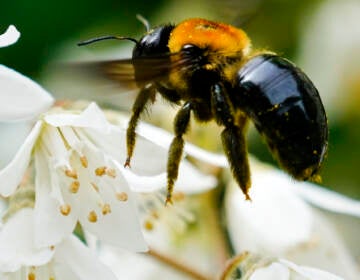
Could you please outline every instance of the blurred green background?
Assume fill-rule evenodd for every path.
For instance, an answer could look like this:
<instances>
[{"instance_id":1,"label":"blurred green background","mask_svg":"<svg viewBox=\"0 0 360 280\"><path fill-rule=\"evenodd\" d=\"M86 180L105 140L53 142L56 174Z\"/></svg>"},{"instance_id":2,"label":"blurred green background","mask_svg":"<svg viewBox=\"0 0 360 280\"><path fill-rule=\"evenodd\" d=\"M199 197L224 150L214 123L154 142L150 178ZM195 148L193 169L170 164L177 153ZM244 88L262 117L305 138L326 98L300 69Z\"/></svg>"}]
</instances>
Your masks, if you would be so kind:
<instances>
[{"instance_id":1,"label":"blurred green background","mask_svg":"<svg viewBox=\"0 0 360 280\"><path fill-rule=\"evenodd\" d=\"M56 94L58 89L45 79L49 63L61 56L67 56L76 60L74 53L78 52L76 43L84 39L109 34L123 35L139 37L145 28L136 20L135 15L140 13L155 25L170 22L176 23L180 20L196 16L219 20L229 23L240 24L252 39L254 47L270 49L292 60L305 70L318 87L328 113L330 129L330 140L328 157L323 168L323 185L355 198L360 198L360 131L359 127L360 85L360 38L360 0L289 0L197 1L146 1L84 0L74 1L66 0L53 2L41 0L30 1L22 0L2 1L0 12L0 32L4 32L9 24L14 24L22 34L17 44L0 50L0 62L34 79ZM262 160L272 162L271 155L256 133L250 133L249 140L250 151ZM101 51L116 46L119 42L104 42L90 47L91 50Z\"/></svg>"}]
</instances>

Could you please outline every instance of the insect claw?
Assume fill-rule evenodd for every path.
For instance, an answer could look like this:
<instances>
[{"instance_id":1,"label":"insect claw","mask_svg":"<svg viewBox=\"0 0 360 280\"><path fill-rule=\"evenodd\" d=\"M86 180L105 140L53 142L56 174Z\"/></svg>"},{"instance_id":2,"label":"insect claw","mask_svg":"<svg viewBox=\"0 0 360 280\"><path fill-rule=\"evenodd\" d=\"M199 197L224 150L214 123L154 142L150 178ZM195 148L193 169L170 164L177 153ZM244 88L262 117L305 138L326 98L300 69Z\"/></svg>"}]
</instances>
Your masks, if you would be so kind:
<instances>
[{"instance_id":1,"label":"insect claw","mask_svg":"<svg viewBox=\"0 0 360 280\"><path fill-rule=\"evenodd\" d=\"M250 195L246 193L245 196L246 201L252 202L252 200L250 196L248 196Z\"/></svg>"},{"instance_id":2,"label":"insect claw","mask_svg":"<svg viewBox=\"0 0 360 280\"><path fill-rule=\"evenodd\" d=\"M173 205L172 197L169 193L166 198L165 204L166 205L164 206Z\"/></svg>"},{"instance_id":3,"label":"insect claw","mask_svg":"<svg viewBox=\"0 0 360 280\"><path fill-rule=\"evenodd\" d=\"M130 163L130 157L127 157L126 162L125 160L124 167L127 168L131 168Z\"/></svg>"}]
</instances>

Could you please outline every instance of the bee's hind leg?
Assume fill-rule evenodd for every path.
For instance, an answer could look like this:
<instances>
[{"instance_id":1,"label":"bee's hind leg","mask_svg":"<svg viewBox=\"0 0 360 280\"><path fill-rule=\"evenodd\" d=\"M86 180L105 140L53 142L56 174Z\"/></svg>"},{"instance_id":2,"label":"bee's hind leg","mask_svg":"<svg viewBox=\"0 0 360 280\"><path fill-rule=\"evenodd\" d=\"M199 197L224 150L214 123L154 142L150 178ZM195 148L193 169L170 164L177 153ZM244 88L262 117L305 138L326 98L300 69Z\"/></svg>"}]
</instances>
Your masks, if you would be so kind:
<instances>
[{"instance_id":1,"label":"bee's hind leg","mask_svg":"<svg viewBox=\"0 0 360 280\"><path fill-rule=\"evenodd\" d=\"M170 146L167 167L167 192L166 203L172 203L172 194L175 182L178 176L178 172L183 150L184 146L184 141L182 137L186 132L189 126L190 117L191 109L191 104L187 101L178 112L175 118L174 124L174 128L175 136Z\"/></svg>"},{"instance_id":2,"label":"bee's hind leg","mask_svg":"<svg viewBox=\"0 0 360 280\"><path fill-rule=\"evenodd\" d=\"M128 124L128 127L126 133L127 153L127 157L125 162L124 167L130 167L130 163L133 153L135 145L136 139L136 135L135 130L141 115L144 111L148 102L155 99L156 90L155 90L154 86L149 86L141 89L137 96L132 108L132 114Z\"/></svg>"},{"instance_id":3,"label":"bee's hind leg","mask_svg":"<svg viewBox=\"0 0 360 280\"><path fill-rule=\"evenodd\" d=\"M213 114L217 123L225 127L221 134L222 144L232 172L233 176L243 192L247 200L251 200L248 192L251 186L250 171L249 165L245 132L248 119L242 112L235 111L224 87L222 84L216 84L212 87L211 94L211 106Z\"/></svg>"}]
</instances>

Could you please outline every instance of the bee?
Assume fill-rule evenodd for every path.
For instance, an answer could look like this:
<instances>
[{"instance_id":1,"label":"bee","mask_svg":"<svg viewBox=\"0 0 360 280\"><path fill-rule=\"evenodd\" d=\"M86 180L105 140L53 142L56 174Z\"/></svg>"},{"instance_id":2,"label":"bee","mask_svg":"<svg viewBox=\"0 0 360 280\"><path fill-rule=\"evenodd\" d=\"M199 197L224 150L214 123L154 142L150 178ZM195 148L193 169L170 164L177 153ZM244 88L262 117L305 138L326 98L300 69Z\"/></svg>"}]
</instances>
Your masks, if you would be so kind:
<instances>
[{"instance_id":1,"label":"bee","mask_svg":"<svg viewBox=\"0 0 360 280\"><path fill-rule=\"evenodd\" d=\"M326 113L316 87L301 69L288 60L268 51L252 51L250 39L243 30L227 24L199 18L188 19L176 25L171 24L161 25L151 29L147 21L140 17L147 29L146 34L139 40L128 37L105 36L78 43L84 45L106 39L130 40L135 43L132 54L132 58L90 63L88 67L121 84L130 88L138 88L139 92L133 105L126 136L127 144L127 158L124 166L129 168L135 145L136 136L135 130L139 120L146 107L155 101L158 94L171 103L180 106L174 121L174 137L169 149L167 167L167 192L166 203L171 203L174 185L178 175L178 170L184 147L184 134L188 131L191 115L199 122L215 121L222 129L221 138L224 151L229 163L232 174L245 196L246 200L250 200L249 191L251 184L246 138L246 126L251 120L267 144L271 153L285 171L298 180L316 180L320 178L319 173L328 147L328 130Z\"/></svg>"}]
</instances>

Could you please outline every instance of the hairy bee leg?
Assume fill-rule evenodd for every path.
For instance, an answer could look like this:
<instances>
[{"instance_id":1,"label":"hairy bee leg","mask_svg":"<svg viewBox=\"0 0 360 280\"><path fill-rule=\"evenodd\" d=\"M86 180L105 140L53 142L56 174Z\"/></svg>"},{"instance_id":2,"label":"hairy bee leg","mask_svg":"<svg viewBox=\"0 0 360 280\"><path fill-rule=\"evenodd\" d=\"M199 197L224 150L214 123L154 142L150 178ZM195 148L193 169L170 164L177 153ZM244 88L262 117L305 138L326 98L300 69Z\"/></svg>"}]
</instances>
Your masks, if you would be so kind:
<instances>
[{"instance_id":1,"label":"hairy bee leg","mask_svg":"<svg viewBox=\"0 0 360 280\"><path fill-rule=\"evenodd\" d=\"M191 109L191 104L188 102L183 105L183 106L178 112L175 118L174 124L174 128L175 136L170 146L167 167L167 195L165 204L172 203L172 194L175 182L178 176L179 165L180 163L184 146L184 141L182 137L186 132L189 126L190 117Z\"/></svg>"},{"instance_id":2,"label":"hairy bee leg","mask_svg":"<svg viewBox=\"0 0 360 280\"><path fill-rule=\"evenodd\" d=\"M224 150L230 165L231 171L236 181L240 187L244 194L247 200L251 200L248 192L251 186L250 171L248 159L247 148L244 130L235 126L231 126L224 129L221 135L222 142Z\"/></svg>"},{"instance_id":3,"label":"hairy bee leg","mask_svg":"<svg viewBox=\"0 0 360 280\"><path fill-rule=\"evenodd\" d=\"M248 159L245 131L248 118L243 114L236 114L229 98L228 98L226 90L222 84L215 84L211 90L211 105L212 111L217 123L226 127L221 133L222 144L231 169L232 174L243 192L247 200L251 200L248 191L251 185L249 164Z\"/></svg>"},{"instance_id":4,"label":"hairy bee leg","mask_svg":"<svg viewBox=\"0 0 360 280\"><path fill-rule=\"evenodd\" d=\"M133 153L135 145L136 139L136 135L135 130L142 112L144 111L149 100L154 100L156 92L153 86L148 86L150 87L145 87L141 89L136 99L132 108L132 114L128 124L128 127L126 132L127 152L127 157L125 162L124 167L130 167L130 163Z\"/></svg>"}]
</instances>

